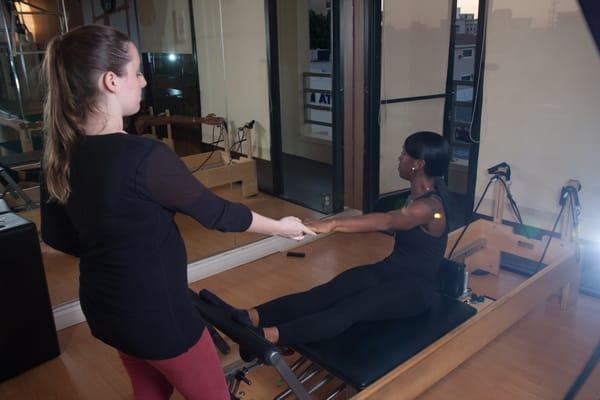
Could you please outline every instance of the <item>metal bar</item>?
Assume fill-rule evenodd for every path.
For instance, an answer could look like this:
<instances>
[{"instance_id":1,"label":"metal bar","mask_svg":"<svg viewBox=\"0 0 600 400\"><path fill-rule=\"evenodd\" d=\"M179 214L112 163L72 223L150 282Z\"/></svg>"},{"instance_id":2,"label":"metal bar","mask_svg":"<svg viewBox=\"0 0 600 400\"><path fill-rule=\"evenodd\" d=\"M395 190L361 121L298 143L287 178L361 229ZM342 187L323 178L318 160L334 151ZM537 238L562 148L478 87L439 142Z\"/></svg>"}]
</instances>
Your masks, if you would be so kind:
<instances>
[{"instance_id":1,"label":"metal bar","mask_svg":"<svg viewBox=\"0 0 600 400\"><path fill-rule=\"evenodd\" d=\"M301 384L312 378L316 374L322 369L313 363L311 363L297 378ZM274 400L282 400L289 396L293 391L291 387L280 393Z\"/></svg>"},{"instance_id":2,"label":"metal bar","mask_svg":"<svg viewBox=\"0 0 600 400\"><path fill-rule=\"evenodd\" d=\"M331 78L332 76L332 74L331 73L327 73L309 72L303 72L303 77L324 77Z\"/></svg>"},{"instance_id":3,"label":"metal bar","mask_svg":"<svg viewBox=\"0 0 600 400\"><path fill-rule=\"evenodd\" d=\"M307 358L303 356L302 356L295 362L294 362L290 368L293 371L295 371L307 361Z\"/></svg>"},{"instance_id":4,"label":"metal bar","mask_svg":"<svg viewBox=\"0 0 600 400\"><path fill-rule=\"evenodd\" d=\"M331 374L327 374L324 378L311 388L308 391L309 394L313 394L316 391L322 387L327 383L333 379L333 377Z\"/></svg>"},{"instance_id":5,"label":"metal bar","mask_svg":"<svg viewBox=\"0 0 600 400\"><path fill-rule=\"evenodd\" d=\"M13 47L12 39L8 27L8 21L6 20L7 14L6 16L5 2L2 2L2 5L0 5L0 11L2 14L2 19L5 31L7 32L7 40L9 60L10 65L13 76L15 83L17 94L19 108L20 114L21 119L25 119L25 115L23 105L20 83L14 62Z\"/></svg>"},{"instance_id":6,"label":"metal bar","mask_svg":"<svg viewBox=\"0 0 600 400\"><path fill-rule=\"evenodd\" d=\"M331 127L334 125L331 123L324 122L312 120L306 120L305 123L310 124L318 125L323 126Z\"/></svg>"},{"instance_id":7,"label":"metal bar","mask_svg":"<svg viewBox=\"0 0 600 400\"><path fill-rule=\"evenodd\" d=\"M41 54L45 54L45 52L40 50L38 51L18 51L13 54L16 55L28 55Z\"/></svg>"},{"instance_id":8,"label":"metal bar","mask_svg":"<svg viewBox=\"0 0 600 400\"><path fill-rule=\"evenodd\" d=\"M325 400L332 400L342 393L346 387L346 385L345 383L341 383L330 395L327 396Z\"/></svg>"},{"instance_id":9,"label":"metal bar","mask_svg":"<svg viewBox=\"0 0 600 400\"><path fill-rule=\"evenodd\" d=\"M47 15L60 16L60 14L56 12L49 12L31 11L16 11L15 14L20 15Z\"/></svg>"},{"instance_id":10,"label":"metal bar","mask_svg":"<svg viewBox=\"0 0 600 400\"><path fill-rule=\"evenodd\" d=\"M399 98L387 99L381 100L381 104L387 104L398 103L416 101L426 100L440 98L444 98L448 95L445 93L441 93L439 94L430 95L422 96L409 97L403 98Z\"/></svg>"},{"instance_id":11,"label":"metal bar","mask_svg":"<svg viewBox=\"0 0 600 400\"><path fill-rule=\"evenodd\" d=\"M331 49L333 57L331 88L333 93L331 99L332 111L332 120L333 122L331 138L332 146L332 196L328 212L335 213L342 211L344 204L344 153L343 149L344 141L344 119L343 115L344 103L344 57L345 48L342 44L342 4L345 10L352 8L350 1L331 1L331 24L332 22Z\"/></svg>"},{"instance_id":12,"label":"metal bar","mask_svg":"<svg viewBox=\"0 0 600 400\"><path fill-rule=\"evenodd\" d=\"M68 18L68 14L67 16L64 0L60 0L60 12L62 15L62 19L64 26L62 26L63 29L61 33L65 33L69 31ZM57 0L58 3L59 0Z\"/></svg>"},{"instance_id":13,"label":"metal bar","mask_svg":"<svg viewBox=\"0 0 600 400\"><path fill-rule=\"evenodd\" d=\"M317 373L320 368L321 367L319 367L313 363L312 363L304 370L302 374L299 375L298 379L302 382L306 381L308 379L313 376L316 371ZM310 375L310 377L306 377Z\"/></svg>"},{"instance_id":14,"label":"metal bar","mask_svg":"<svg viewBox=\"0 0 600 400\"><path fill-rule=\"evenodd\" d=\"M286 397L293 392L299 400L311 400L311 397L302 384L305 381L299 381L296 376L285 362L283 358L279 358L273 365L277 370L282 377L286 382L288 384L289 388L281 394L274 399L278 400L282 400ZM315 375L314 374L309 377L306 380ZM318 372L318 370L314 373Z\"/></svg>"},{"instance_id":15,"label":"metal bar","mask_svg":"<svg viewBox=\"0 0 600 400\"><path fill-rule=\"evenodd\" d=\"M21 66L23 70L24 81L26 89L28 94L31 94L31 89L29 81L28 72L25 59L24 53L21 51L18 52L14 54L16 55L20 55ZM22 46L20 43L20 47L22 50Z\"/></svg>"},{"instance_id":16,"label":"metal bar","mask_svg":"<svg viewBox=\"0 0 600 400\"><path fill-rule=\"evenodd\" d=\"M232 382L230 385L230 393L234 395L238 392L241 385L241 381L234 377L232 378Z\"/></svg>"}]
</instances>

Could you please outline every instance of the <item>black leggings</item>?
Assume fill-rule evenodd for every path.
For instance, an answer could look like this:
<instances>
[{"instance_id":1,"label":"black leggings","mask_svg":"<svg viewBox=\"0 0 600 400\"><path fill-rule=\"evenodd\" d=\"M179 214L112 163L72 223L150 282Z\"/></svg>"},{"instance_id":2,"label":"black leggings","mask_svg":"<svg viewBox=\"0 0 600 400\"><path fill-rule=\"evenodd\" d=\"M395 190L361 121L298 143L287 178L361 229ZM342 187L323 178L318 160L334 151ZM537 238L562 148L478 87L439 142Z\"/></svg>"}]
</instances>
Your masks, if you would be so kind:
<instances>
[{"instance_id":1,"label":"black leggings","mask_svg":"<svg viewBox=\"0 0 600 400\"><path fill-rule=\"evenodd\" d=\"M361 321L383 320L409 317L425 312L430 304L432 289L420 280L404 276L398 272L399 266L383 261L375 264L356 267L342 273L326 283L304 292L284 296L261 305L257 307L261 327L277 326L279 333L279 344L308 343L335 337L355 323Z\"/></svg>"}]
</instances>

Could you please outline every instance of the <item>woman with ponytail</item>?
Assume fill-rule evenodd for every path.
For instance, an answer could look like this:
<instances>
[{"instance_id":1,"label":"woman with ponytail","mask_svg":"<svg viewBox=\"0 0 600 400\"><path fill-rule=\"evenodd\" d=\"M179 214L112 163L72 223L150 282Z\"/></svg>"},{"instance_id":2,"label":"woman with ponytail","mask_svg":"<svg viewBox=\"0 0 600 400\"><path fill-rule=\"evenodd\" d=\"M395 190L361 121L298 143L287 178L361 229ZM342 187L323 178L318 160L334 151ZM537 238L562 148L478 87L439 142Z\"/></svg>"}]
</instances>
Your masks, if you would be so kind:
<instances>
[{"instance_id":1,"label":"woman with ponytail","mask_svg":"<svg viewBox=\"0 0 600 400\"><path fill-rule=\"evenodd\" d=\"M403 318L423 313L430 305L435 288L435 281L438 268L443 258L447 240L447 221L445 208L446 192L443 178L449 166L449 145L443 137L433 132L417 132L407 138L399 158L398 170L400 177L410 182L410 195L404 207L387 213L372 213L355 217L330 219L306 224L316 233L394 231L395 241L393 251L387 258L374 264L352 268L342 273L327 283L305 292L289 295L266 303L249 310L236 309L205 289L199 294L203 299L228 310L234 319L255 329L257 333L274 343L285 345L313 342L335 337L355 323L364 320L379 320ZM251 354L245 353L246 359L252 358Z\"/></svg>"},{"instance_id":2,"label":"woman with ponytail","mask_svg":"<svg viewBox=\"0 0 600 400\"><path fill-rule=\"evenodd\" d=\"M117 349L131 380L136 399L168 399L174 387L188 399L229 399L220 363L208 332L188 296L186 250L173 218L176 212L188 214L207 228L234 232L248 231L301 239L305 233L314 234L295 217L272 220L251 211L246 206L219 198L197 181L173 152L161 142L127 134L123 129L123 117L137 113L146 82L140 71L140 57L134 44L122 33L108 26L90 25L78 28L52 40L47 49L43 67L48 89L44 111L45 143L42 194L48 200L42 202L42 238L50 246L80 258L80 303L92 333L98 339Z\"/></svg>"}]
</instances>

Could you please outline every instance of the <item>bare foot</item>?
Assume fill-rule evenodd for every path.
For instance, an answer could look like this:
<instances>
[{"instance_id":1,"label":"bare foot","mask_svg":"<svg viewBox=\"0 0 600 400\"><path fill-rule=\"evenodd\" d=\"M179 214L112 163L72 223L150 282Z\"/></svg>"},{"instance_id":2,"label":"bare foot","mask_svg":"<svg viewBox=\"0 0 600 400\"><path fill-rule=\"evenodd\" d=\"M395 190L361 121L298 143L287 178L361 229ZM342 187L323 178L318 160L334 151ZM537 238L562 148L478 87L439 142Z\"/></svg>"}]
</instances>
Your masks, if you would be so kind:
<instances>
[{"instance_id":1,"label":"bare foot","mask_svg":"<svg viewBox=\"0 0 600 400\"><path fill-rule=\"evenodd\" d=\"M247 311L249 318L253 326L258 327L259 325L259 315L257 310L253 308L248 310Z\"/></svg>"},{"instance_id":2,"label":"bare foot","mask_svg":"<svg viewBox=\"0 0 600 400\"><path fill-rule=\"evenodd\" d=\"M263 328L264 335L266 340L276 345L279 339L279 333L277 327L265 327L267 328Z\"/></svg>"}]
</instances>

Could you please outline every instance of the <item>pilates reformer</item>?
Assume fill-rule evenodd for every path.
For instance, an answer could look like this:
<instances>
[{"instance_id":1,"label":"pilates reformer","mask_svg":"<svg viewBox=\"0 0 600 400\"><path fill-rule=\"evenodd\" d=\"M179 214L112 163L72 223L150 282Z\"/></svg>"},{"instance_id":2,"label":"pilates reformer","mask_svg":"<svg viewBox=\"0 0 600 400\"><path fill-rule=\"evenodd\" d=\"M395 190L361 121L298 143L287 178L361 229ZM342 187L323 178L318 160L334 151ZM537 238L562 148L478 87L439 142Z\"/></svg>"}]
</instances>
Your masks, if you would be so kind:
<instances>
[{"instance_id":1,"label":"pilates reformer","mask_svg":"<svg viewBox=\"0 0 600 400\"><path fill-rule=\"evenodd\" d=\"M281 349L257 335L251 330L230 319L223 310L201 300L199 296L192 294L197 309L206 320L242 347L249 348L256 357L255 361L229 372L227 378L232 397L238 400L237 393L242 382L250 383L246 375L254 368L261 365L273 366L289 386L274 398L282 400L293 394L299 399L308 400L318 390L330 383L335 383L334 390L323 398L332 399L361 390L397 366L399 362L406 360L475 314L476 309L455 298L464 292L464 267L457 263L445 259L442 267L445 273L439 275L439 288L430 311L415 317L399 320L371 322L360 322L334 339L314 343L298 345L291 347L302 356L289 367L285 361ZM325 371L325 376L308 388L304 385L312 378ZM377 336L372 335L376 330Z\"/></svg>"},{"instance_id":2,"label":"pilates reformer","mask_svg":"<svg viewBox=\"0 0 600 400\"><path fill-rule=\"evenodd\" d=\"M231 140L224 118L210 114L205 117L194 117L170 114L169 110L165 110L165 112L156 116L152 115L141 115L136 118L135 125L138 134L144 134L149 127L153 136L157 139L156 126L166 126L166 137L159 139L174 150L172 124L191 126L198 126L207 125L213 129L212 146L223 145L223 150L214 150L209 152L189 155L180 158L196 178L202 182L206 187L211 188L227 184L241 182L242 197L249 197L258 194L256 163L252 156L252 130L254 126L254 121L248 122L239 129L238 137L233 146L241 153L242 143L246 142L247 154L235 159L231 157ZM215 138L215 130L219 131Z\"/></svg>"},{"instance_id":3,"label":"pilates reformer","mask_svg":"<svg viewBox=\"0 0 600 400\"><path fill-rule=\"evenodd\" d=\"M195 294L195 303L201 315L223 333L247 349L252 349L258 361L229 371L227 376L233 399L242 382L248 382L247 373L253 368L261 364L273 366L290 387L274 397L279 400L294 394L298 399L310 399L321 388L335 386L332 392L320 398L334 399L344 396L356 399L376 398L407 399L415 398L485 346L539 304L555 294L559 295L562 308L575 301L580 273L575 237L578 182L571 180L561 194L561 205L572 212L558 213L563 222L559 239L551 241L551 235L532 238L513 232L512 228L502 223L504 192L507 176L495 174L491 179L497 186L493 220L478 219L464 231L458 230L450 233L446 257L450 255L450 249L456 247L451 261L446 259L440 269L438 293L430 310L422 315L408 319L358 323L334 339L294 346L300 358L290 366L285 363L280 350L247 328L231 320L221 309L204 302ZM503 252L538 262L538 271L499 299L476 309L457 299L467 288L456 283L464 279L464 271L484 269L491 274L500 274ZM313 379L323 368L327 375L315 383Z\"/></svg>"}]
</instances>

